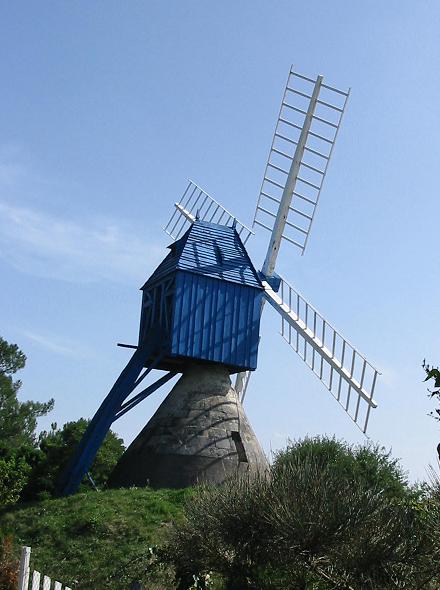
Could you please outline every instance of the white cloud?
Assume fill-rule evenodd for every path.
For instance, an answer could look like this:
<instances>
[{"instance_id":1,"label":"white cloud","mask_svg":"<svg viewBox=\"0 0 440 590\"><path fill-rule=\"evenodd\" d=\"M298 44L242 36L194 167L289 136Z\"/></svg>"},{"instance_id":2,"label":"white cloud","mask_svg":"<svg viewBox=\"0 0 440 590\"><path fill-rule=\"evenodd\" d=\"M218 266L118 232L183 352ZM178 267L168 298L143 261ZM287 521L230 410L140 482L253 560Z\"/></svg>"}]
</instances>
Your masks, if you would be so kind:
<instances>
[{"instance_id":1,"label":"white cloud","mask_svg":"<svg viewBox=\"0 0 440 590\"><path fill-rule=\"evenodd\" d=\"M144 239L137 238L114 222L100 223L96 221L83 224L28 208L15 206L0 200L0 257L20 271L39 276L67 280L75 282L89 282L101 280L120 281L141 281L145 279L145 270L158 261L162 252L161 248Z\"/></svg>"},{"instance_id":2,"label":"white cloud","mask_svg":"<svg viewBox=\"0 0 440 590\"><path fill-rule=\"evenodd\" d=\"M90 358L92 352L88 349L85 349L82 345L68 341L62 340L56 337L38 334L34 332L26 331L23 333L25 337L47 350L59 355L78 358Z\"/></svg>"}]
</instances>

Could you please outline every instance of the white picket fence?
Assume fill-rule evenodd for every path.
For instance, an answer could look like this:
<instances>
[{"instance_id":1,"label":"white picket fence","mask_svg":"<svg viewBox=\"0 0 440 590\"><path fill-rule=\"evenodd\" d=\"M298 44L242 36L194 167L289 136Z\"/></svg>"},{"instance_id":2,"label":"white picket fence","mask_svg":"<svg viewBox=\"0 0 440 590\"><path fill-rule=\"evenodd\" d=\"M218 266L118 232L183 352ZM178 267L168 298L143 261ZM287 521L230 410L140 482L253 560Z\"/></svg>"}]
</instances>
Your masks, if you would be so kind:
<instances>
[{"instance_id":1,"label":"white picket fence","mask_svg":"<svg viewBox=\"0 0 440 590\"><path fill-rule=\"evenodd\" d=\"M19 570L19 575L18 590L43 590L67 590L71 590L68 586L64 586L58 581L54 581L53 585L50 577L42 574L36 570L32 570L32 579L31 577L30 560L31 548L26 546L22 548ZM42 587L41 584L41 577L42 579Z\"/></svg>"}]
</instances>

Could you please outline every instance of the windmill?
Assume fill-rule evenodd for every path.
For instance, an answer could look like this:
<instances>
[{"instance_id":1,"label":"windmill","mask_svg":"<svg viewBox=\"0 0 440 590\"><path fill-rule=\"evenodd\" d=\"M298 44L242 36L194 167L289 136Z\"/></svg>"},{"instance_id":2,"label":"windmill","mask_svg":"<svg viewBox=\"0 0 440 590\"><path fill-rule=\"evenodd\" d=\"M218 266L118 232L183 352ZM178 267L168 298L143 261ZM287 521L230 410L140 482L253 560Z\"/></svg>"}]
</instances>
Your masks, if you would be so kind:
<instances>
[{"instance_id":1,"label":"windmill","mask_svg":"<svg viewBox=\"0 0 440 590\"><path fill-rule=\"evenodd\" d=\"M363 432L367 430L378 372L297 290L274 271L282 242L288 242L303 254L307 244L323 184L349 94L325 83L322 76L313 79L290 69L255 211L253 227L260 227L271 233L266 256L260 272L256 270L246 250L246 243L254 232L191 180L164 230L173 238L169 253L143 286L142 307L138 345L122 345L134 349L133 355L96 413L60 482L60 492L65 495L76 491L111 425L178 374L183 374L156 412L122 457L111 476L110 485L151 485L155 487L182 487L203 480L219 483L232 473L265 469L266 460L242 407L252 371L257 368L260 318L267 301L281 318L281 335L309 367ZM157 380L138 393L132 393L153 370L166 371ZM233 387L229 376L236 374Z\"/></svg>"}]
</instances>

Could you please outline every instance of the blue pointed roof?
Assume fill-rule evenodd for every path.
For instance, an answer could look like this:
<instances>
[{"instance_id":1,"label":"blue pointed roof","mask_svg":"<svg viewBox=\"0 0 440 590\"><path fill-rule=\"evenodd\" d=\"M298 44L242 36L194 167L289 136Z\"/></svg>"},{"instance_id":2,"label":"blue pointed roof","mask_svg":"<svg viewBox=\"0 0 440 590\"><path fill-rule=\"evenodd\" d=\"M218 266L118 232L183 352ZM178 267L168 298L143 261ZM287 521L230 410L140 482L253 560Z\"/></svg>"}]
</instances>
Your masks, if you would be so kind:
<instances>
[{"instance_id":1,"label":"blue pointed roof","mask_svg":"<svg viewBox=\"0 0 440 590\"><path fill-rule=\"evenodd\" d=\"M160 280L170 273L180 270L203 275L222 280L258 288L262 287L259 277L235 228L203 221L196 220L181 238L169 246L170 252L144 285L143 289Z\"/></svg>"}]
</instances>

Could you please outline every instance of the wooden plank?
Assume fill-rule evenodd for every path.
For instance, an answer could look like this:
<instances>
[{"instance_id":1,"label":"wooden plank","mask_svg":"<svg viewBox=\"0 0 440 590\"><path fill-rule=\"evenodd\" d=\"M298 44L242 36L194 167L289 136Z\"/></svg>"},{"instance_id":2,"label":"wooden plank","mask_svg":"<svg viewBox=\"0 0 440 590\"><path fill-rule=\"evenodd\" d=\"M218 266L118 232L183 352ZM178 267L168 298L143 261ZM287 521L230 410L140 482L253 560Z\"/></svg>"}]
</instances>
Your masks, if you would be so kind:
<instances>
[{"instance_id":1,"label":"wooden plank","mask_svg":"<svg viewBox=\"0 0 440 590\"><path fill-rule=\"evenodd\" d=\"M243 294L239 285L234 284L232 287L233 304L232 325L230 346L230 350L228 355L230 364L242 366L245 361L242 357L240 358L238 347L238 339L239 317L241 304L243 300Z\"/></svg>"},{"instance_id":2,"label":"wooden plank","mask_svg":"<svg viewBox=\"0 0 440 590\"><path fill-rule=\"evenodd\" d=\"M205 303L206 289L213 288L209 285L207 286L205 277L199 276L194 286L195 294L195 302L192 310L193 322L193 338L192 338L188 349L191 356L198 358L206 358L202 345L203 325L203 316Z\"/></svg>"},{"instance_id":3,"label":"wooden plank","mask_svg":"<svg viewBox=\"0 0 440 590\"><path fill-rule=\"evenodd\" d=\"M178 352L180 344L181 320L181 312L183 292L184 277L183 273L176 273L175 279L173 307L171 322L171 354L174 355Z\"/></svg>"},{"instance_id":4,"label":"wooden plank","mask_svg":"<svg viewBox=\"0 0 440 590\"><path fill-rule=\"evenodd\" d=\"M249 353L250 349L252 334L251 327L251 323L249 320L249 316L250 310L253 306L253 302L254 298L247 289L243 291L244 301L245 303L240 311L240 317L239 332L240 336L239 341L239 347L240 353L243 357L244 361L244 366L249 367L250 355Z\"/></svg>"},{"instance_id":5,"label":"wooden plank","mask_svg":"<svg viewBox=\"0 0 440 590\"><path fill-rule=\"evenodd\" d=\"M218 310L217 305L218 307L218 293L219 293L218 289L213 290L211 306L211 315L212 321L210 327L210 343L209 347L210 351L210 356L214 361L216 358L216 330Z\"/></svg>"},{"instance_id":6,"label":"wooden plank","mask_svg":"<svg viewBox=\"0 0 440 590\"><path fill-rule=\"evenodd\" d=\"M261 310L263 295L260 291L257 296L254 298L253 313L251 325L251 330L250 339L251 349L249 355L249 367L253 368L257 368L257 362L259 339L259 330L261 314Z\"/></svg>"},{"instance_id":7,"label":"wooden plank","mask_svg":"<svg viewBox=\"0 0 440 590\"><path fill-rule=\"evenodd\" d=\"M225 304L222 319L223 323L222 330L221 362L226 362L230 358L231 340L233 328L232 324L233 318L234 302L233 285L229 283L224 283L225 289Z\"/></svg>"},{"instance_id":8,"label":"wooden plank","mask_svg":"<svg viewBox=\"0 0 440 590\"><path fill-rule=\"evenodd\" d=\"M188 339L185 345L185 355L191 356L195 335L195 323L197 300L197 294L200 276L195 274L192 276L191 289L191 301L190 306L187 310L189 317L189 328Z\"/></svg>"},{"instance_id":9,"label":"wooden plank","mask_svg":"<svg viewBox=\"0 0 440 590\"><path fill-rule=\"evenodd\" d=\"M200 350L202 358L210 359L209 347L208 343L209 339L210 326L213 318L210 315L210 309L212 294L213 290L209 280L207 280L204 276L201 284L203 288L201 292L202 298L200 305L200 313L197 321L199 332L198 337Z\"/></svg>"},{"instance_id":10,"label":"wooden plank","mask_svg":"<svg viewBox=\"0 0 440 590\"><path fill-rule=\"evenodd\" d=\"M40 581L41 573L36 570L33 571L32 582L32 586L31 590L39 590L40 588Z\"/></svg>"},{"instance_id":11,"label":"wooden plank","mask_svg":"<svg viewBox=\"0 0 440 590\"><path fill-rule=\"evenodd\" d=\"M43 589L41 590L50 590L51 586L51 581L50 577L49 577L45 575L43 579Z\"/></svg>"},{"instance_id":12,"label":"wooden plank","mask_svg":"<svg viewBox=\"0 0 440 590\"><path fill-rule=\"evenodd\" d=\"M189 328L190 320L189 311L191 307L192 275L187 273L182 273L181 277L183 282L179 305L180 323L178 355L185 355L187 342L189 337Z\"/></svg>"},{"instance_id":13,"label":"wooden plank","mask_svg":"<svg viewBox=\"0 0 440 590\"><path fill-rule=\"evenodd\" d=\"M247 288L245 290L247 294L247 303L246 312L243 316L244 325L243 328L245 336L245 352L246 362L247 366L251 366L251 350L252 338L254 337L253 322L253 310L255 298L254 293L251 289Z\"/></svg>"},{"instance_id":14,"label":"wooden plank","mask_svg":"<svg viewBox=\"0 0 440 590\"><path fill-rule=\"evenodd\" d=\"M29 566L30 560L31 548L26 546L22 547L19 569L19 575L18 590L28 590L29 578L30 570Z\"/></svg>"},{"instance_id":15,"label":"wooden plank","mask_svg":"<svg viewBox=\"0 0 440 590\"><path fill-rule=\"evenodd\" d=\"M223 329L223 319L222 321L225 305L225 286L223 283L219 285L217 291L217 301L216 312L214 346L214 360L220 362L221 362L222 358L222 351Z\"/></svg>"}]
</instances>

